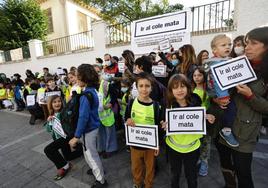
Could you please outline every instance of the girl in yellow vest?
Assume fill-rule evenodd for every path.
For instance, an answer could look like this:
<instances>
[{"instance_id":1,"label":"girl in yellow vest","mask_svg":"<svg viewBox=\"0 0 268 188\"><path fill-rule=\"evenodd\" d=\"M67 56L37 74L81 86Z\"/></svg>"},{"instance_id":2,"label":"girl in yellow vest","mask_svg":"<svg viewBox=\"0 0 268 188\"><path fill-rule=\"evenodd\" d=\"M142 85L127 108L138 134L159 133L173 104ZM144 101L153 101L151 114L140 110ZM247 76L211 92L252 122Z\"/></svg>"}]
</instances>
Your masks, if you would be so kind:
<instances>
[{"instance_id":1,"label":"girl in yellow vest","mask_svg":"<svg viewBox=\"0 0 268 188\"><path fill-rule=\"evenodd\" d=\"M138 97L130 101L127 107L125 115L126 125L129 126L136 126L136 124L151 125L160 125L158 110L155 110L157 102L155 102L150 98L150 94L152 90L153 78L147 73L143 72L138 74L136 80L136 85L138 92ZM153 182L155 171L155 156L159 155L159 150L157 150L131 146L131 165L133 180L133 188L141 188L144 180L145 188L153 188ZM143 177L145 174L145 178Z\"/></svg>"},{"instance_id":2,"label":"girl in yellow vest","mask_svg":"<svg viewBox=\"0 0 268 188\"><path fill-rule=\"evenodd\" d=\"M4 108L4 106L3 101L7 99L7 92L6 88L5 88L3 83L0 83L0 109L3 108Z\"/></svg>"},{"instance_id":3,"label":"girl in yellow vest","mask_svg":"<svg viewBox=\"0 0 268 188\"><path fill-rule=\"evenodd\" d=\"M182 163L184 166L184 170L188 185L188 188L197 188L197 167L196 165L199 158L200 153L199 149L200 145L200 139L204 135L198 134L179 134L167 136L165 140L167 147L167 151L169 159L171 172L171 188L179 188L179 182L181 173ZM191 85L190 82L185 75L181 74L174 74L170 79L168 84L167 101L167 108L192 107L201 106L201 100L199 96L192 93ZM207 114L206 117L209 122L213 123L216 118L212 115ZM167 122L162 121L161 123L163 128L166 129L167 127Z\"/></svg>"}]
</instances>

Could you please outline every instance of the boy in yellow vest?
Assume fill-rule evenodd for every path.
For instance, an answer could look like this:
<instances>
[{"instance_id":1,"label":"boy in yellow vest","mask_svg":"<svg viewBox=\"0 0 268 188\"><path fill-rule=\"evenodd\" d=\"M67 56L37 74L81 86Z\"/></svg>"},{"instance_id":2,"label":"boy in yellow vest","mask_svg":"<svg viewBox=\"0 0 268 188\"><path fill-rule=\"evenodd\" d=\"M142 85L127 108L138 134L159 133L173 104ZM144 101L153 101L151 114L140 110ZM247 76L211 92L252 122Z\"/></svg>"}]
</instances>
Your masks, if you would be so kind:
<instances>
[{"instance_id":1,"label":"boy in yellow vest","mask_svg":"<svg viewBox=\"0 0 268 188\"><path fill-rule=\"evenodd\" d=\"M7 99L7 91L5 87L4 88L4 83L0 83L0 108L4 108L3 101Z\"/></svg>"}]
</instances>

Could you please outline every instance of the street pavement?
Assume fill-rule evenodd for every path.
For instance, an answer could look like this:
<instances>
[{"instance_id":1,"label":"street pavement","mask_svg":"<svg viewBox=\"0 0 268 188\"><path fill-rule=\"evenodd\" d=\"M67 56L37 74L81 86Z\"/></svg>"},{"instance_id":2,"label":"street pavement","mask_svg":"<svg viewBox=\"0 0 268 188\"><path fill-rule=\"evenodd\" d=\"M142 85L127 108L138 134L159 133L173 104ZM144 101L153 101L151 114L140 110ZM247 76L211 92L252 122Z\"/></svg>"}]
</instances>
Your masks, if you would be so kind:
<instances>
[{"instance_id":1,"label":"street pavement","mask_svg":"<svg viewBox=\"0 0 268 188\"><path fill-rule=\"evenodd\" d=\"M50 134L46 132L41 121L37 121L36 125L32 126L28 124L30 116L27 112L13 112L5 110L0 110L0 188L18 188L22 187L29 188L79 188L89 188L94 181L93 177L86 174L88 167L82 157L71 162L75 166L66 177L59 181L54 181L53 178L56 173L56 169L52 163L46 157L43 150L46 145L51 142L51 138ZM130 154L124 149L123 133L119 131L118 138L120 150L109 159L102 159L105 170L107 180L110 188L131 188L132 184L130 164ZM268 187L268 137L261 137L260 141L257 146L252 165L255 188L264 188ZM218 155L216 149L212 145L211 156L209 163L209 173L207 177L198 177L198 183L200 188L221 188L225 185L220 171ZM158 172L155 177L154 188L169 188L169 171L166 159L165 152L161 149L161 154L158 158ZM182 175L180 188L186 188L187 186L185 178Z\"/></svg>"}]
</instances>

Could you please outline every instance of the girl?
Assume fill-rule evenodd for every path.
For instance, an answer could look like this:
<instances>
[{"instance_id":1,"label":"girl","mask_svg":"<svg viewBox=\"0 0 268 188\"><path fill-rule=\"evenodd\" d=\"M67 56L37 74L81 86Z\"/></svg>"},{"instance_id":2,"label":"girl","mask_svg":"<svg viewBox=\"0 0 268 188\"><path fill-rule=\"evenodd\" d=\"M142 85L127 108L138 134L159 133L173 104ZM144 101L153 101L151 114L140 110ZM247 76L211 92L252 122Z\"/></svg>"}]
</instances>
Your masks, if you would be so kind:
<instances>
[{"instance_id":1,"label":"girl","mask_svg":"<svg viewBox=\"0 0 268 188\"><path fill-rule=\"evenodd\" d=\"M159 125L159 113L154 114L159 111L159 105L150 98L150 94L152 89L153 78L147 73L142 72L138 75L136 79L136 85L138 92L138 97L130 101L127 107L125 118L127 126L135 126L136 124L153 125ZM133 180L134 183L133 188L142 188L143 175L145 174L144 185L145 183L145 188L152 188L153 184L154 175L155 169L155 156L159 155L159 150L156 150L131 146L131 164Z\"/></svg>"},{"instance_id":2,"label":"girl","mask_svg":"<svg viewBox=\"0 0 268 188\"><path fill-rule=\"evenodd\" d=\"M209 97L206 93L206 83L205 85L206 76L205 72L201 67L197 67L194 71L193 75L194 87L193 93L197 94L201 99L202 103L201 106L204 106L207 110L209 106ZM210 152L210 147L211 137L207 134L201 139L200 156L199 160L200 162L199 175L202 176L206 176L208 173L208 160Z\"/></svg>"},{"instance_id":3,"label":"girl","mask_svg":"<svg viewBox=\"0 0 268 188\"><path fill-rule=\"evenodd\" d=\"M180 134L174 135L167 136L165 140L167 145L167 150L170 163L171 175L171 188L179 188L179 180L181 172L182 162L184 166L185 175L188 183L188 188L197 188L197 168L196 164L198 160L199 156L200 138L203 136L200 134L187 134L185 135ZM180 74L176 74L171 77L168 84L167 101L167 108L192 107L199 106L201 105L201 101L199 97L191 92L191 85L189 81L185 75ZM210 115L207 115L207 119L210 123L214 123L214 116ZM163 128L166 129L167 127L167 122L161 122Z\"/></svg>"},{"instance_id":4,"label":"girl","mask_svg":"<svg viewBox=\"0 0 268 188\"><path fill-rule=\"evenodd\" d=\"M198 66L202 66L205 60L209 58L209 52L206 50L201 50L198 55L197 58L197 64Z\"/></svg>"},{"instance_id":5,"label":"girl","mask_svg":"<svg viewBox=\"0 0 268 188\"><path fill-rule=\"evenodd\" d=\"M75 71L70 71L68 74L69 85L66 91L66 95L65 96L66 103L69 103L67 102L71 99L73 92L77 92L75 93L79 94L81 93L81 89L78 84L77 82L77 78L76 73Z\"/></svg>"},{"instance_id":6,"label":"girl","mask_svg":"<svg viewBox=\"0 0 268 188\"><path fill-rule=\"evenodd\" d=\"M56 175L53 180L59 180L63 178L68 172L71 168L72 167L71 163L67 162L68 159L73 159L79 156L81 156L81 153L71 153L70 147L68 143L70 139L66 137L66 135L63 130L61 126L60 119L60 111L62 110L63 104L60 96L56 95L54 95L48 98L48 106L49 116L45 125L48 132L51 132L54 141L45 147L44 151L46 155L55 165L58 170ZM60 148L62 152L62 155L59 151Z\"/></svg>"},{"instance_id":7,"label":"girl","mask_svg":"<svg viewBox=\"0 0 268 188\"><path fill-rule=\"evenodd\" d=\"M106 187L107 183L104 177L104 173L102 163L96 148L97 142L98 131L101 124L98 114L98 110L99 102L98 95L96 90L99 84L99 78L97 73L92 65L87 64L83 64L78 67L77 72L77 80L78 84L83 90L82 94L85 95L90 94L93 102L89 102L86 96L81 96L79 103L79 114L76 131L75 130L75 135L69 142L71 148L75 147L79 140L83 135L84 152L84 156L89 166L92 170L92 172L96 179L95 183L91 186L92 188L101 187Z\"/></svg>"}]
</instances>

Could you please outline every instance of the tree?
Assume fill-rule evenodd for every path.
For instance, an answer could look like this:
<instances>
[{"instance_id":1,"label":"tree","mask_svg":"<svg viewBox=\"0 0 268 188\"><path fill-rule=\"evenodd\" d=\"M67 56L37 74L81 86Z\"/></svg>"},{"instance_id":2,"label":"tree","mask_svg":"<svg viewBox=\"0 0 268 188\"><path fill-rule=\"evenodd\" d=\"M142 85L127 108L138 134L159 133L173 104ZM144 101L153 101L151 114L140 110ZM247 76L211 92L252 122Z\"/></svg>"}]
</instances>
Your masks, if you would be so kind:
<instances>
[{"instance_id":1,"label":"tree","mask_svg":"<svg viewBox=\"0 0 268 188\"><path fill-rule=\"evenodd\" d=\"M100 15L104 20L110 22L110 23L121 22L125 22L132 21L152 16L159 15L163 14L180 10L182 10L183 6L182 4L169 5L168 0L160 0L156 3L152 3L152 1L150 0L83 0L85 3L90 5L99 9L101 14Z\"/></svg>"},{"instance_id":2,"label":"tree","mask_svg":"<svg viewBox=\"0 0 268 188\"><path fill-rule=\"evenodd\" d=\"M43 40L46 35L48 26L47 25L47 19L45 15L37 3L33 0L5 0L0 6L0 50L8 50L21 47L26 46L28 41L32 39L38 39Z\"/></svg>"}]
</instances>

